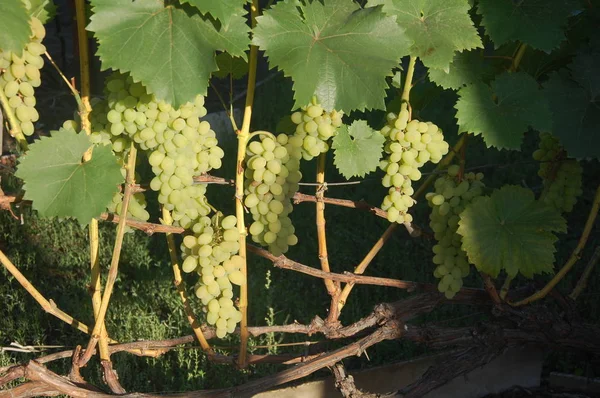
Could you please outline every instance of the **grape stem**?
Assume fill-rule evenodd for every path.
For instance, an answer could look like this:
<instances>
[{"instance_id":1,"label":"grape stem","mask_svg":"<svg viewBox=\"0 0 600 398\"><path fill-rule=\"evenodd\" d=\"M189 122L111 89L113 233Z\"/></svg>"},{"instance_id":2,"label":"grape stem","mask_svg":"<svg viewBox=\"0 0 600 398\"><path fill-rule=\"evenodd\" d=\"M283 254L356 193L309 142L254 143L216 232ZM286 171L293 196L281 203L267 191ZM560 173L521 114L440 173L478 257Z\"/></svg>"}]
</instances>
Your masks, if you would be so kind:
<instances>
[{"instance_id":1,"label":"grape stem","mask_svg":"<svg viewBox=\"0 0 600 398\"><path fill-rule=\"evenodd\" d=\"M196 317L190 304L186 292L185 283L182 278L179 263L176 246L173 233L167 231L166 236L174 278L174 284L183 304L186 316L200 345L211 359L215 354L204 335L200 327ZM170 212L167 209L163 207L162 212L162 217L161 222L165 225L171 226L173 222Z\"/></svg>"},{"instance_id":2,"label":"grape stem","mask_svg":"<svg viewBox=\"0 0 600 398\"><path fill-rule=\"evenodd\" d=\"M28 144L26 139L20 127L20 125L12 109L9 104L8 99L5 94L4 90L0 90L0 103L5 115L8 120L10 127L9 133L17 142L23 151L28 151Z\"/></svg>"},{"instance_id":3,"label":"grape stem","mask_svg":"<svg viewBox=\"0 0 600 398\"><path fill-rule=\"evenodd\" d=\"M90 284L90 289L94 318L96 321L98 318L101 303L102 288L100 275L101 271L99 261L99 228L97 219L91 219L89 227L90 251L91 281ZM108 361L110 360L110 352L108 348L108 343L106 327L103 322L99 343L99 351L100 359Z\"/></svg>"},{"instance_id":4,"label":"grape stem","mask_svg":"<svg viewBox=\"0 0 600 398\"><path fill-rule=\"evenodd\" d=\"M600 208L600 186L598 186L595 195L591 209L578 243L576 247L567 261L560 270L542 289L528 297L515 303L508 303L514 306L521 306L536 301L545 297L565 276L571 269L581 256L583 250L587 242Z\"/></svg>"},{"instance_id":5,"label":"grape stem","mask_svg":"<svg viewBox=\"0 0 600 398\"><path fill-rule=\"evenodd\" d=\"M569 296L575 302L579 296L587 286L587 283L594 267L600 259L600 245L595 250L585 269L575 287Z\"/></svg>"},{"instance_id":6,"label":"grape stem","mask_svg":"<svg viewBox=\"0 0 600 398\"><path fill-rule=\"evenodd\" d=\"M85 109L80 95L76 88L71 83L61 70L47 51L46 50L45 55L48 60L68 87L72 94L78 106L79 112Z\"/></svg>"},{"instance_id":7,"label":"grape stem","mask_svg":"<svg viewBox=\"0 0 600 398\"><path fill-rule=\"evenodd\" d=\"M258 130L253 132L248 135L248 141L249 141L254 137L260 135L264 135L268 136L275 141L277 141L277 137L273 134L270 132L262 130Z\"/></svg>"},{"instance_id":8,"label":"grape stem","mask_svg":"<svg viewBox=\"0 0 600 398\"><path fill-rule=\"evenodd\" d=\"M132 141L130 148L126 170L126 181L119 223L118 222L117 231L110 268L108 274L106 285L94 327L87 347L83 356L79 360L79 367L85 366L93 354L95 346L100 338L100 334L103 327L104 321L112 293L118 272L118 268L121 250L126 226L127 214L132 193L133 188L135 184L135 167L137 151Z\"/></svg>"},{"instance_id":9,"label":"grape stem","mask_svg":"<svg viewBox=\"0 0 600 398\"><path fill-rule=\"evenodd\" d=\"M512 60L512 63L510 68L510 72L516 72L527 48L527 44L523 43L521 43L515 55Z\"/></svg>"},{"instance_id":10,"label":"grape stem","mask_svg":"<svg viewBox=\"0 0 600 398\"><path fill-rule=\"evenodd\" d=\"M256 82L257 60L257 47L251 44L249 59L249 66L247 90L242 128L238 133L238 147L236 163L235 195L237 226L239 234L239 241L240 245L239 256L243 259L240 270L243 276L240 290L239 307L242 317L240 324L240 347L238 361L238 366L244 369L247 365L247 348L249 335L248 330L248 313L247 315L248 301L247 267L246 238L247 233L244 221L244 208L243 204L244 186L244 161L247 143L248 143L254 96ZM259 13L259 7L258 0L253 0L250 7L251 11L251 25L253 29L256 25L256 19Z\"/></svg>"}]
</instances>

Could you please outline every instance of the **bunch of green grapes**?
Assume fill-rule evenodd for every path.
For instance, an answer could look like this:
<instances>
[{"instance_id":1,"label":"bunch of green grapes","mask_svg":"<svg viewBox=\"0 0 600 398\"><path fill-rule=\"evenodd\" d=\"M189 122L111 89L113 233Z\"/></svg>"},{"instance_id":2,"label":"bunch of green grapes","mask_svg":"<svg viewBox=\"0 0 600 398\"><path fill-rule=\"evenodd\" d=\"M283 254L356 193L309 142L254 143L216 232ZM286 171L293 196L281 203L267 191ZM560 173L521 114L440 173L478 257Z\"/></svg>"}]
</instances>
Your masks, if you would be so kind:
<instances>
[{"instance_id":1,"label":"bunch of green grapes","mask_svg":"<svg viewBox=\"0 0 600 398\"><path fill-rule=\"evenodd\" d=\"M219 169L224 152L219 148L215 133L208 122L199 119L207 114L203 96L197 96L193 102L189 102L176 109L164 101L159 101L152 95L148 94L142 85L126 75L115 73L108 80L106 86L106 104L107 108L106 119L100 116L97 117L92 129L101 142L109 135L115 152L120 153L127 148L132 139L142 149L150 152L148 160L155 175L150 184L151 189L159 192L158 200L167 210L171 211L176 224L189 230L198 218L210 214L211 209L206 200L206 184L194 184L194 177L213 169Z\"/></svg>"},{"instance_id":2,"label":"bunch of green grapes","mask_svg":"<svg viewBox=\"0 0 600 398\"><path fill-rule=\"evenodd\" d=\"M129 219L131 218L143 221L146 221L151 217L146 209L147 205L144 194L140 192L131 196L128 207L127 218ZM114 195L111 203L107 208L108 211L114 213L120 213L122 207L123 195L120 191Z\"/></svg>"},{"instance_id":3,"label":"bunch of green grapes","mask_svg":"<svg viewBox=\"0 0 600 398\"><path fill-rule=\"evenodd\" d=\"M314 97L312 103L301 108L301 110L293 113L291 117L292 122L297 125L295 132L297 139L301 140L302 156L305 160L310 160L322 153L328 152L329 146L327 141L335 135L338 129L342 124L342 120L343 112L334 110L331 112L326 112L320 105Z\"/></svg>"},{"instance_id":4,"label":"bunch of green grapes","mask_svg":"<svg viewBox=\"0 0 600 398\"><path fill-rule=\"evenodd\" d=\"M237 324L241 319L241 313L235 308L233 300L233 284L240 285L244 282L244 277L240 269L243 264L243 259L236 254L239 250L239 233L237 229L237 218L231 215L224 217L221 213L217 213L211 219L207 216L200 217L192 227L193 234L185 236L181 248L184 257L182 268L185 273L197 272L200 277L195 289L196 296L202 301L208 323L216 326L216 334L220 338L234 331Z\"/></svg>"},{"instance_id":5,"label":"bunch of green grapes","mask_svg":"<svg viewBox=\"0 0 600 398\"><path fill-rule=\"evenodd\" d=\"M448 168L447 174L438 178L434 184L435 192L430 192L425 196L431 208L430 221L430 226L434 232L434 236L438 243L433 246L433 262L437 265L434 271L434 276L439 279L438 289L450 299L460 290L463 284L463 278L469 274L470 268L466 253L461 248L462 241L460 236L457 232L460 214L471 201L482 195L484 186L482 173L466 173L461 181L458 176L459 170L459 165L453 165Z\"/></svg>"},{"instance_id":6,"label":"bunch of green grapes","mask_svg":"<svg viewBox=\"0 0 600 398\"><path fill-rule=\"evenodd\" d=\"M249 230L253 241L262 245L267 246L273 255L281 255L298 242L293 225L289 216L293 209L291 199L298 188L298 183L302 176L299 170L299 163L302 156L301 141L283 134L278 135L275 141L270 135L260 135L260 141L253 141L249 143L246 153L245 188L245 195L244 204L251 212L254 222L250 225Z\"/></svg>"},{"instance_id":7,"label":"bunch of green grapes","mask_svg":"<svg viewBox=\"0 0 600 398\"><path fill-rule=\"evenodd\" d=\"M578 198L582 193L582 168L578 161L566 158L566 153L560 145L559 140L554 136L548 133L540 133L540 139L539 148L533 154L534 159L541 162L538 174L543 180L544 186L544 193L541 198L546 203L562 212L571 212Z\"/></svg>"},{"instance_id":8,"label":"bunch of green grapes","mask_svg":"<svg viewBox=\"0 0 600 398\"><path fill-rule=\"evenodd\" d=\"M44 64L42 56L47 50L42 43L46 33L43 24L33 16L29 22L32 29L32 35L24 51L20 54L0 50L0 89L3 90L8 100L9 105L13 110L23 133L28 136L34 134L34 124L39 118L39 114L35 108L36 102L34 95L34 88L41 86L41 78L40 71Z\"/></svg>"},{"instance_id":9,"label":"bunch of green grapes","mask_svg":"<svg viewBox=\"0 0 600 398\"><path fill-rule=\"evenodd\" d=\"M415 203L411 196L415 193L411 183L421 178L420 168L427 162L438 163L449 150L448 143L444 141L442 131L434 124L430 122L421 122L417 120L408 121L409 115L408 110L402 110L398 116L392 113L387 115L388 124L382 128L381 132L386 138L386 144L384 148L387 155L380 163L380 168L386 173L382 180L383 186L389 188L387 196L383 200L381 208L387 212L388 221L402 223L412 221L412 216L407 213L409 209Z\"/></svg>"}]
</instances>

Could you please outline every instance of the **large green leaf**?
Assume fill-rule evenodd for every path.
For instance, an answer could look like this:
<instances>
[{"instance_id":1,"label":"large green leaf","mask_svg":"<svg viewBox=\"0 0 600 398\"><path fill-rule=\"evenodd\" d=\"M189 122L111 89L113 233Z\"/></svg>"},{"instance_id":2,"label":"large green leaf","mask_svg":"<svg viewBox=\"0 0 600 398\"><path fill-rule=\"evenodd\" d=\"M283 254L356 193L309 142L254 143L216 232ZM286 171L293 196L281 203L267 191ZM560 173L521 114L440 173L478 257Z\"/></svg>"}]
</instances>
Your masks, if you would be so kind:
<instances>
[{"instance_id":1,"label":"large green leaf","mask_svg":"<svg viewBox=\"0 0 600 398\"><path fill-rule=\"evenodd\" d=\"M254 43L264 50L272 67L277 67L294 80L295 108L310 102L315 94L324 108L328 110L335 109L349 111L356 109L384 108L385 90L388 86L385 77L392 75L392 69L398 65L401 57L407 54L411 43L393 17L385 16L380 7L361 9L356 3L346 0L325 0L323 5L319 0L305 5L298 1L287 0L277 4L258 18L258 24L254 31Z\"/></svg>"},{"instance_id":2,"label":"large green leaf","mask_svg":"<svg viewBox=\"0 0 600 398\"><path fill-rule=\"evenodd\" d=\"M168 5L166 0L92 0L94 14L88 29L94 33L99 42L98 52L104 69L110 68L130 73L134 80L141 81L151 93L177 107L186 102L193 100L197 94L206 94L210 74L216 70L215 50L226 51L235 56L246 58L245 51L249 45L248 28L243 18L234 19L227 28L223 27L218 29L210 22L191 12Z\"/></svg>"},{"instance_id":3,"label":"large green leaf","mask_svg":"<svg viewBox=\"0 0 600 398\"><path fill-rule=\"evenodd\" d=\"M461 53L457 53L449 67L448 72L440 69L429 69L429 76L430 80L442 87L448 89L458 89L469 84L486 80L493 76L493 68L484 58L482 53L479 51L466 51Z\"/></svg>"},{"instance_id":4,"label":"large green leaf","mask_svg":"<svg viewBox=\"0 0 600 398\"><path fill-rule=\"evenodd\" d=\"M518 1L508 0L480 0L478 4L478 13L482 14L482 23L496 47L511 41L521 41L535 48L549 53L559 45L565 38L562 28L573 10L573 3L569 0L522 0Z\"/></svg>"},{"instance_id":5,"label":"large green leaf","mask_svg":"<svg viewBox=\"0 0 600 398\"><path fill-rule=\"evenodd\" d=\"M555 232L566 232L566 222L559 212L541 202L535 200L533 192L523 187L509 185L497 190L489 197L477 198L460 215L458 234L462 235L462 247L468 255L469 260L478 269L496 278L502 269L514 277L519 272L530 279L535 274L552 272L553 268L556 237Z\"/></svg>"},{"instance_id":6,"label":"large green leaf","mask_svg":"<svg viewBox=\"0 0 600 398\"><path fill-rule=\"evenodd\" d=\"M474 26L468 12L471 7L467 0L370 0L368 5L384 4L384 12L396 16L398 24L406 29L407 36L415 42L410 51L411 55L418 56L427 67L446 70L452 61L456 51L462 51L483 46L477 31Z\"/></svg>"},{"instance_id":7,"label":"large green leaf","mask_svg":"<svg viewBox=\"0 0 600 398\"><path fill-rule=\"evenodd\" d=\"M563 74L555 72L544 85L544 93L550 106L553 126L552 133L558 137L569 156L579 159L590 158L600 158L600 96L592 97L593 82L589 82L587 91Z\"/></svg>"},{"instance_id":8,"label":"large green leaf","mask_svg":"<svg viewBox=\"0 0 600 398\"><path fill-rule=\"evenodd\" d=\"M197 8L203 14L209 13L215 18L222 22L224 26L228 26L231 21L246 14L244 6L249 0L181 0L182 2L191 4Z\"/></svg>"},{"instance_id":9,"label":"large green leaf","mask_svg":"<svg viewBox=\"0 0 600 398\"><path fill-rule=\"evenodd\" d=\"M24 0L26 4L30 16L38 18L43 24L48 23L56 14L56 6L52 0Z\"/></svg>"},{"instance_id":10,"label":"large green leaf","mask_svg":"<svg viewBox=\"0 0 600 398\"><path fill-rule=\"evenodd\" d=\"M366 121L359 120L352 123L350 127L343 125L339 128L337 135L333 138L333 148L335 151L334 163L342 175L347 178L355 177L362 177L370 172L375 171L381 158L385 137L379 132L369 127Z\"/></svg>"},{"instance_id":11,"label":"large green leaf","mask_svg":"<svg viewBox=\"0 0 600 398\"><path fill-rule=\"evenodd\" d=\"M580 51L573 60L569 67L571 69L573 78L576 81L590 94L591 98L594 98L600 95L600 52L596 51L595 52L589 51Z\"/></svg>"},{"instance_id":12,"label":"large green leaf","mask_svg":"<svg viewBox=\"0 0 600 398\"><path fill-rule=\"evenodd\" d=\"M109 146L94 147L91 160L83 162L82 157L92 145L87 135L70 130L61 130L52 133L52 137L44 137L30 146L17 168L16 176L24 180L25 199L32 201L32 206L43 217L74 217L83 225L87 225L93 217L100 215L111 201L112 197L118 190L118 186L123 180L117 160Z\"/></svg>"},{"instance_id":13,"label":"large green leaf","mask_svg":"<svg viewBox=\"0 0 600 398\"><path fill-rule=\"evenodd\" d=\"M0 50L5 51L14 52L20 54L29 40L31 33L31 29L29 23L29 16L22 0L0 0Z\"/></svg>"},{"instance_id":14,"label":"large green leaf","mask_svg":"<svg viewBox=\"0 0 600 398\"><path fill-rule=\"evenodd\" d=\"M547 102L536 81L529 75L523 72L513 73L506 72L496 78L492 83L490 87L480 81L458 90L459 98L456 104L457 117L461 132L468 132L482 136L488 147L492 146L502 149L519 149L525 132L529 126L544 131L549 131L551 127L551 116Z\"/></svg>"}]
</instances>

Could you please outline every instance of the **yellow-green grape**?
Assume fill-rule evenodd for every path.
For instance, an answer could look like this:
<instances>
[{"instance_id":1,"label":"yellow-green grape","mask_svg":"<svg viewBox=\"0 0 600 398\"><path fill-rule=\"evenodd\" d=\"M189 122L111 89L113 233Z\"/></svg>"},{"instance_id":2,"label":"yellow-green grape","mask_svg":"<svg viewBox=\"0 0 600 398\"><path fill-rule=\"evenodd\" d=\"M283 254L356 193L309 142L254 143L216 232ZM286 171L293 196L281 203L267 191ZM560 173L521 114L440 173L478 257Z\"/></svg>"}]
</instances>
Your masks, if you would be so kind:
<instances>
[{"instance_id":1,"label":"yellow-green grape","mask_svg":"<svg viewBox=\"0 0 600 398\"><path fill-rule=\"evenodd\" d=\"M482 195L484 186L482 182L483 174L466 173L459 181L459 165L453 165L448 168L446 175L438 178L434 184L435 191L427 193L426 198L431 208L430 222L437 244L433 246L433 261L436 266L434 276L439 279L438 290L449 299L453 298L463 285L462 279L469 274L470 266L466 254L461 247L461 236L456 232L458 228L459 216L464 209L473 199Z\"/></svg>"},{"instance_id":2,"label":"yellow-green grape","mask_svg":"<svg viewBox=\"0 0 600 398\"><path fill-rule=\"evenodd\" d=\"M326 152L329 148L327 141L337 134L337 130L342 124L342 120L343 112L334 110L330 112L326 112L318 102L316 98L313 98L312 102L291 115L292 122L296 124L295 137L299 138L302 156L306 160L310 160L322 153Z\"/></svg>"},{"instance_id":3,"label":"yellow-green grape","mask_svg":"<svg viewBox=\"0 0 600 398\"><path fill-rule=\"evenodd\" d=\"M196 296L200 299L205 307L208 323L217 327L217 335L221 338L235 330L235 326L241 319L241 313L234 307L233 298L233 285L241 285L244 280L243 275L240 270L244 260L237 254L239 250L239 233L237 229L237 218L231 215L225 217L220 213L216 213L212 218L205 216L199 218L192 228L193 233L184 237L181 247L183 255L182 270L187 273L195 272L200 276L195 288Z\"/></svg>"},{"instance_id":4,"label":"yellow-green grape","mask_svg":"<svg viewBox=\"0 0 600 398\"><path fill-rule=\"evenodd\" d=\"M147 205L144 194L140 192L133 194L129 202L127 214L128 219L133 219L143 221L149 220L150 216L146 209ZM123 197L122 193L119 192L114 195L111 203L107 208L109 212L117 213L121 212Z\"/></svg>"},{"instance_id":5,"label":"yellow-green grape","mask_svg":"<svg viewBox=\"0 0 600 398\"><path fill-rule=\"evenodd\" d=\"M46 33L44 27L37 18L32 17L30 23L32 34L24 50L21 54L0 50L0 88L9 100L9 105L12 109L19 123L23 134L30 136L35 132L34 123L38 121L39 115L35 107L36 101L34 96L35 92L34 88L41 85L40 69L45 65L42 56L46 50L45 46L41 43Z\"/></svg>"},{"instance_id":6,"label":"yellow-green grape","mask_svg":"<svg viewBox=\"0 0 600 398\"><path fill-rule=\"evenodd\" d=\"M299 169L302 152L302 140L297 136L289 136L281 134L274 139L269 135L261 135L259 141L253 141L248 145L246 153L245 188L244 204L251 212L254 221L249 228L249 232L254 242L268 247L271 253L278 256L288 251L289 247L294 245L298 242L292 222L289 216L293 209L291 199L298 189L298 183L302 176Z\"/></svg>"},{"instance_id":7,"label":"yellow-green grape","mask_svg":"<svg viewBox=\"0 0 600 398\"><path fill-rule=\"evenodd\" d=\"M534 159L541 162L538 174L543 180L544 188L544 192L541 197L544 202L562 212L571 212L578 198L582 193L582 168L578 161L567 158L567 154L561 146L558 139L549 133L540 133L540 140L539 147L533 154Z\"/></svg>"},{"instance_id":8,"label":"yellow-green grape","mask_svg":"<svg viewBox=\"0 0 600 398\"><path fill-rule=\"evenodd\" d=\"M383 186L389 188L388 193L382 203L382 209L387 211L387 221L401 223L412 221L412 216L407 212L415 203L411 196L415 193L411 183L421 178L420 168L427 162L438 163L444 155L448 153L449 147L445 141L441 130L434 124L430 122L421 122L417 120L408 121L409 115L408 110L402 110L398 116L392 113L387 115L388 124L382 128L381 132L386 138L385 150L386 155L380 163L380 168L386 173L382 180Z\"/></svg>"}]
</instances>

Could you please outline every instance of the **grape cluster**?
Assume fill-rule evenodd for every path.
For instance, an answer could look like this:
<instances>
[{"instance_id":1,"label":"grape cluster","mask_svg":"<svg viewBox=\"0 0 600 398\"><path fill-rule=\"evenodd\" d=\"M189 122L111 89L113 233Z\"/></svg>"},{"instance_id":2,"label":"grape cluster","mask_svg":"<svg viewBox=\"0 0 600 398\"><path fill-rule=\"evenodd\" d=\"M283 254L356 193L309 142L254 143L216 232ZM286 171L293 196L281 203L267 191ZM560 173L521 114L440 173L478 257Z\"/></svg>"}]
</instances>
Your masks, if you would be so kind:
<instances>
[{"instance_id":1,"label":"grape cluster","mask_svg":"<svg viewBox=\"0 0 600 398\"><path fill-rule=\"evenodd\" d=\"M572 211L577 199L582 193L582 167L575 159L566 159L566 154L563 148L561 147L558 139L549 133L540 133L540 139L539 148L533 154L534 159L541 162L538 174L543 180L544 186L544 193L541 199L546 203L562 212L568 212Z\"/></svg>"},{"instance_id":2,"label":"grape cluster","mask_svg":"<svg viewBox=\"0 0 600 398\"><path fill-rule=\"evenodd\" d=\"M216 326L216 334L220 338L234 331L237 324L241 319L241 313L235 308L233 300L233 284L240 285L244 282L244 277L240 269L243 264L243 259L236 254L239 250L239 233L236 227L237 223L236 217L231 215L225 217L219 212L211 218L204 216L200 217L192 227L193 235L188 235L184 237L181 247L183 258L182 270L188 273L196 271L200 277L195 289L196 295L203 303L208 323Z\"/></svg>"},{"instance_id":3,"label":"grape cluster","mask_svg":"<svg viewBox=\"0 0 600 398\"><path fill-rule=\"evenodd\" d=\"M220 168L224 152L217 145L216 135L208 122L199 120L208 113L204 107L204 96L197 96L193 102L188 102L177 109L147 93L144 87L130 77L115 72L106 82L106 104L97 104L98 113L92 112L92 133L98 142L106 142L109 137L115 153L122 153L132 140L142 149L150 152L148 160L155 175L150 184L151 189L159 192L158 199L172 214L176 224L188 229L195 223L198 218L210 214L211 210L205 198L206 184L194 184L193 178L212 169Z\"/></svg>"},{"instance_id":4,"label":"grape cluster","mask_svg":"<svg viewBox=\"0 0 600 398\"><path fill-rule=\"evenodd\" d=\"M35 108L36 102L34 95L34 88L41 85L40 71L44 64L42 56L46 50L45 46L41 43L46 33L43 24L36 18L32 16L30 23L32 30L32 35L29 42L21 55L12 52L0 50L0 88L8 98L8 102L20 124L23 134L29 136L34 133L34 124L39 118L39 114Z\"/></svg>"},{"instance_id":5,"label":"grape cluster","mask_svg":"<svg viewBox=\"0 0 600 398\"><path fill-rule=\"evenodd\" d=\"M302 157L306 160L310 160L322 153L327 152L329 148L327 141L335 135L338 127L342 126L342 120L343 112L334 110L330 112L326 112L320 105L314 97L312 103L301 108L301 110L293 113L291 116L292 123L296 124L295 136L301 140L301 149Z\"/></svg>"},{"instance_id":6,"label":"grape cluster","mask_svg":"<svg viewBox=\"0 0 600 398\"><path fill-rule=\"evenodd\" d=\"M293 209L290 199L298 189L298 183L302 176L299 170L299 163L302 156L302 142L297 135L290 137L285 134L279 134L275 140L268 135L260 135L260 141L251 141L246 150L245 191L244 205L251 211L254 222L250 225L249 230L253 241L262 245L267 246L274 255L281 255L298 242L293 225L289 216Z\"/></svg>"},{"instance_id":7,"label":"grape cluster","mask_svg":"<svg viewBox=\"0 0 600 398\"><path fill-rule=\"evenodd\" d=\"M417 120L408 121L409 115L408 111L402 110L398 116L392 113L387 115L388 123L380 131L386 138L386 144L384 148L387 155L380 163L380 168L386 173L382 180L383 187L390 188L382 203L382 209L387 211L387 221L401 223L412 221L412 216L406 212L415 203L411 196L415 193L411 183L421 178L420 168L427 162L438 163L444 154L448 153L449 147L445 141L441 130L434 124L430 122L421 122Z\"/></svg>"},{"instance_id":8,"label":"grape cluster","mask_svg":"<svg viewBox=\"0 0 600 398\"><path fill-rule=\"evenodd\" d=\"M466 173L460 181L458 176L459 170L459 165L453 165L448 168L448 174L439 178L434 182L435 192L430 192L425 196L431 208L430 221L430 226L434 232L434 236L438 243L433 246L433 262L437 265L434 271L434 276L439 279L438 289L450 299L460 290L463 284L462 279L468 275L470 268L466 253L461 248L461 237L457 232L460 214L471 201L482 195L484 186L482 173Z\"/></svg>"},{"instance_id":9,"label":"grape cluster","mask_svg":"<svg viewBox=\"0 0 600 398\"><path fill-rule=\"evenodd\" d=\"M127 216L128 219L131 218L137 219L143 221L147 221L150 217L150 215L146 209L147 205L144 194L140 192L132 195L129 202ZM120 214L122 206L123 197L122 193L119 192L114 195L111 203L107 208L109 212L118 213Z\"/></svg>"}]
</instances>

